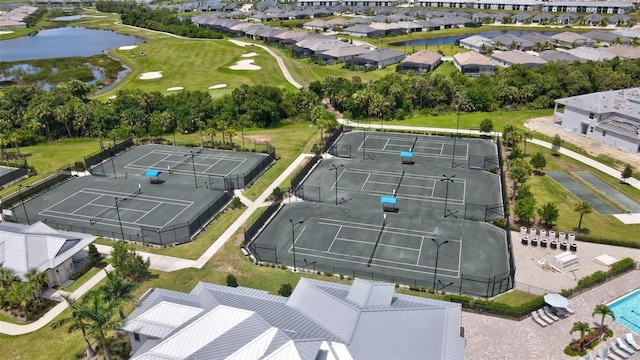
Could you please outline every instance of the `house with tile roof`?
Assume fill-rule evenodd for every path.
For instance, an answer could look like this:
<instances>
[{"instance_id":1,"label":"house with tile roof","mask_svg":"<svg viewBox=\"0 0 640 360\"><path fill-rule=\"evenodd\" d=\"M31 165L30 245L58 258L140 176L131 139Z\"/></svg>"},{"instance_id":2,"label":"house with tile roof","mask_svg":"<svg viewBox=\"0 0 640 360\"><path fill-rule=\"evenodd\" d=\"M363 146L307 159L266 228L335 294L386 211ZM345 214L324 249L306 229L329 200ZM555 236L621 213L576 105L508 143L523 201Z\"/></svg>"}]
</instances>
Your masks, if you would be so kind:
<instances>
[{"instance_id":1,"label":"house with tile roof","mask_svg":"<svg viewBox=\"0 0 640 360\"><path fill-rule=\"evenodd\" d=\"M607 91L559 99L555 100L554 119L561 118L561 125L564 129L610 145L631 153L640 153L640 88L631 88L629 89Z\"/></svg>"},{"instance_id":2,"label":"house with tile roof","mask_svg":"<svg viewBox=\"0 0 640 360\"><path fill-rule=\"evenodd\" d=\"M465 342L460 326L461 304L399 294L395 290L395 284L357 279L350 285L315 280L302 277L289 298L272 295L264 291L240 287L236 288L199 282L189 294L162 289L151 289L138 301L135 309L127 318L121 329L129 334L134 360L153 359L304 359L370 359L465 359Z\"/></svg>"},{"instance_id":3,"label":"house with tile roof","mask_svg":"<svg viewBox=\"0 0 640 360\"><path fill-rule=\"evenodd\" d=\"M432 71L438 66L440 65L442 57L440 54L436 53L426 50L421 50L409 56L404 59L397 65L396 70L398 72L403 72L424 73Z\"/></svg>"},{"instance_id":4,"label":"house with tile roof","mask_svg":"<svg viewBox=\"0 0 640 360\"><path fill-rule=\"evenodd\" d=\"M524 66L528 68L533 68L538 67L544 65L547 61L538 57L522 51L520 50L512 50L510 51L503 51L505 52L496 51L491 55L491 60L499 66L505 67L509 67L518 64Z\"/></svg>"},{"instance_id":5,"label":"house with tile roof","mask_svg":"<svg viewBox=\"0 0 640 360\"><path fill-rule=\"evenodd\" d=\"M41 222L29 225L1 222L0 227L0 266L13 270L22 280L26 280L25 275L31 268L36 268L47 275L47 285L51 287L62 284L70 278L76 271L75 261L81 260L79 254L84 248L95 241L96 237L84 234L58 231Z\"/></svg>"},{"instance_id":6,"label":"house with tile roof","mask_svg":"<svg viewBox=\"0 0 640 360\"><path fill-rule=\"evenodd\" d=\"M456 67L463 75L470 76L474 76L487 75L491 76L495 73L497 66L486 56L474 51L468 51L470 52L458 53L453 56L453 62Z\"/></svg>"}]
</instances>

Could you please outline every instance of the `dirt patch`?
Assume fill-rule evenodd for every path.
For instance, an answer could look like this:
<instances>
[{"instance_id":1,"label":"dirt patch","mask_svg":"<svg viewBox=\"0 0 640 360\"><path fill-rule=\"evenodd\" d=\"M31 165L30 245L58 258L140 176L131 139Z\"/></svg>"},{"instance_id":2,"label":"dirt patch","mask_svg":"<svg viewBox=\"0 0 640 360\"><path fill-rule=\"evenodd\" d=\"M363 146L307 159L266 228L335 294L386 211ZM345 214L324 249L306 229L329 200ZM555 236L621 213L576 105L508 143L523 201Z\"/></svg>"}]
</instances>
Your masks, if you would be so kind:
<instances>
[{"instance_id":1,"label":"dirt patch","mask_svg":"<svg viewBox=\"0 0 640 360\"><path fill-rule=\"evenodd\" d=\"M266 136L260 135L253 135L249 136L245 136L245 139L248 139L252 140L257 143L264 142L269 142L270 140L270 138Z\"/></svg>"},{"instance_id":2,"label":"dirt patch","mask_svg":"<svg viewBox=\"0 0 640 360\"><path fill-rule=\"evenodd\" d=\"M559 135L564 141L581 148L589 154L596 157L607 157L615 160L619 162L617 170L623 170L624 164L628 163L632 165L635 170L640 170L640 154L631 154L596 140L587 138L586 136L576 134L565 130L560 127L558 123L553 123L553 116L545 116L547 117L536 118L528 120L524 125L529 129L538 132L547 136L552 137Z\"/></svg>"}]
</instances>

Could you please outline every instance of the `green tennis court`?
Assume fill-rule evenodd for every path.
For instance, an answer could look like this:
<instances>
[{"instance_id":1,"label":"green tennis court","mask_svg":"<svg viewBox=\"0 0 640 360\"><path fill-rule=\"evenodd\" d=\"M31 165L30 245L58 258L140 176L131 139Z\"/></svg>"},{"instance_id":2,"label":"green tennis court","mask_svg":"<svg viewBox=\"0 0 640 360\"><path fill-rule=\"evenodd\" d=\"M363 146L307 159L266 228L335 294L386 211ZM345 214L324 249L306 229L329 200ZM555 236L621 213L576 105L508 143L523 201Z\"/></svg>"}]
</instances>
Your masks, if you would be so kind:
<instances>
[{"instance_id":1,"label":"green tennis court","mask_svg":"<svg viewBox=\"0 0 640 360\"><path fill-rule=\"evenodd\" d=\"M551 171L546 173L554 180L570 192L580 200L590 202L594 210L601 214L605 215L621 213L616 209L599 196L579 183L564 172L555 171Z\"/></svg>"}]
</instances>

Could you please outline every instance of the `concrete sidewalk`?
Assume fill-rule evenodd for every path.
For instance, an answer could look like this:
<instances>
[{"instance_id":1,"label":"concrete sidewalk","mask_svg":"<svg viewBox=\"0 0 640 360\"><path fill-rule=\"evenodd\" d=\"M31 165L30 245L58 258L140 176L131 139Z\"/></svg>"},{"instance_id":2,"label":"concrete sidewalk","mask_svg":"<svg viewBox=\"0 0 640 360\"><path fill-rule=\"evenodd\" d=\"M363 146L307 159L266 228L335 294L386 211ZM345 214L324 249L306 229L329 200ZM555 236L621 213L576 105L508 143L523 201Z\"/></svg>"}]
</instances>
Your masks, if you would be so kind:
<instances>
[{"instance_id":1,"label":"concrete sidewalk","mask_svg":"<svg viewBox=\"0 0 640 360\"><path fill-rule=\"evenodd\" d=\"M35 322L29 324L23 325L14 324L6 322L0 322L0 333L10 335L23 335L40 329L48 324L64 311L68 307L68 303L66 301L62 301ZM90 290L106 277L105 271L100 271L70 295L70 297L76 299L80 297ZM110 272L113 270L113 266L109 265L104 269Z\"/></svg>"}]
</instances>

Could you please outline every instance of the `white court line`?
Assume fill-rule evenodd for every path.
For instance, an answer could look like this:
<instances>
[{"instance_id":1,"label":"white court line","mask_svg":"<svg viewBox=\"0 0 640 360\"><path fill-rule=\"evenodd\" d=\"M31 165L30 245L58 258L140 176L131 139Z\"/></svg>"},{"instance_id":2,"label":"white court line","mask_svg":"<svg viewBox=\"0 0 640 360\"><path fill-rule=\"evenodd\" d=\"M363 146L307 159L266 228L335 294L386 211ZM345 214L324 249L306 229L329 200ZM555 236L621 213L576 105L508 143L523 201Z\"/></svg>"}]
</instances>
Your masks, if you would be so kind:
<instances>
[{"instance_id":1,"label":"white court line","mask_svg":"<svg viewBox=\"0 0 640 360\"><path fill-rule=\"evenodd\" d=\"M118 206L120 210L125 211L143 212L147 212L147 210L142 210L129 208L121 206ZM90 204L86 204L92 206L106 208L113 208L115 211L115 206L113 205L105 205L92 203ZM73 212L69 214L76 214Z\"/></svg>"},{"instance_id":2,"label":"white court line","mask_svg":"<svg viewBox=\"0 0 640 360\"><path fill-rule=\"evenodd\" d=\"M207 173L210 169L222 161L223 160L220 160L216 161L216 162L205 169L203 173Z\"/></svg>"},{"instance_id":3,"label":"white court line","mask_svg":"<svg viewBox=\"0 0 640 360\"><path fill-rule=\"evenodd\" d=\"M343 171L338 175L337 180L339 182L342 176L347 170L348 169L343 169ZM336 187L337 182L335 182L330 189L330 190L334 189L335 185ZM336 169L335 171L337 171Z\"/></svg>"},{"instance_id":4,"label":"white court line","mask_svg":"<svg viewBox=\"0 0 640 360\"><path fill-rule=\"evenodd\" d=\"M440 149L440 155L444 156L446 154L443 154L444 146L446 144L442 143Z\"/></svg>"},{"instance_id":5,"label":"white court line","mask_svg":"<svg viewBox=\"0 0 640 360\"><path fill-rule=\"evenodd\" d=\"M379 226L377 225L365 223L361 223L345 220L336 219L332 218L319 218L318 224L336 226L342 226L341 224L345 224L344 226L359 229L369 230L373 229L379 231ZM441 235L436 232L427 231L423 230L415 230L411 229L399 228L387 225L384 229L397 230L402 231L406 233L410 233L423 234L427 237ZM447 239L453 241L458 241L460 240L454 239Z\"/></svg>"},{"instance_id":6,"label":"white court line","mask_svg":"<svg viewBox=\"0 0 640 360\"><path fill-rule=\"evenodd\" d=\"M377 247L382 247L395 248L404 250L415 251L420 251L420 249L416 248L406 247L388 244L379 243ZM338 240L350 243L358 243L363 244L374 245L374 242L359 240L347 238L335 238ZM328 249L324 252L331 253L330 249Z\"/></svg>"},{"instance_id":7,"label":"white court line","mask_svg":"<svg viewBox=\"0 0 640 360\"><path fill-rule=\"evenodd\" d=\"M299 247L296 247L296 253L299 254L322 259L341 262L345 262L351 264L356 263L354 264L367 265L368 263L368 257L364 257L344 254L342 253L329 253L331 254L345 256L358 259L359 258L366 261L361 262L351 259L342 259L332 256L317 255L313 252L318 250ZM385 265L377 263L371 263L369 267L374 267L383 268L420 274L432 274L434 273L422 270L409 269L401 267ZM438 276L441 276L440 272L441 271L446 272L442 276L457 279L460 277L459 271L456 276L446 274L447 271L453 273L457 271L438 266ZM377 262L395 263L386 260L376 259ZM419 266L419 268L428 269L433 269L432 267L426 266ZM306 250L310 253L301 252L298 250ZM397 264L408 265L405 263L399 263Z\"/></svg>"},{"instance_id":8,"label":"white court line","mask_svg":"<svg viewBox=\"0 0 640 360\"><path fill-rule=\"evenodd\" d=\"M151 201L155 200L176 205L185 205L189 206L194 203L191 201L176 199L147 195L143 193L137 196L134 200L146 200ZM103 190L91 188L85 188L76 193L83 192L98 195L112 195L107 193L117 194L121 196L123 195L130 195L130 193L125 193L109 190Z\"/></svg>"},{"instance_id":9,"label":"white court line","mask_svg":"<svg viewBox=\"0 0 640 360\"><path fill-rule=\"evenodd\" d=\"M382 149L384 151L385 151L388 144L390 140L388 139L387 139Z\"/></svg>"},{"instance_id":10,"label":"white court line","mask_svg":"<svg viewBox=\"0 0 640 360\"><path fill-rule=\"evenodd\" d=\"M161 162L172 162L169 160L165 160L171 156L169 154L162 159L154 163L149 167L152 168L159 168L159 166L157 164ZM126 165L125 168L127 168Z\"/></svg>"},{"instance_id":11,"label":"white court line","mask_svg":"<svg viewBox=\"0 0 640 360\"><path fill-rule=\"evenodd\" d=\"M296 245L295 244L305 231L307 227L306 224L299 233L293 240L293 244L291 245L287 251L287 252L291 253L292 252L292 248ZM297 246L296 249L298 248Z\"/></svg>"},{"instance_id":12,"label":"white court line","mask_svg":"<svg viewBox=\"0 0 640 360\"><path fill-rule=\"evenodd\" d=\"M46 214L42 212L38 214L43 216L63 219L68 221L83 222L83 220L78 218L79 217L91 218L90 216L75 214L76 217L61 216L64 215L68 215L68 213L61 212L57 211L53 211L49 210ZM125 221L121 221L123 225L123 228L126 228L135 230L139 230L141 225L153 227L158 227L156 226L152 226L145 224L137 224L136 226L128 226L131 225L136 225L130 222ZM101 219L99 222L107 226L119 227L119 224L117 220L107 219ZM63 214L61 215L56 215L56 213ZM110 224L111 221L114 224Z\"/></svg>"},{"instance_id":13,"label":"white court line","mask_svg":"<svg viewBox=\"0 0 640 360\"><path fill-rule=\"evenodd\" d=\"M419 263L423 246L424 246L424 236L422 236L421 239L421 243L420 247L419 252L416 263L416 266L419 266Z\"/></svg>"},{"instance_id":14,"label":"white court line","mask_svg":"<svg viewBox=\"0 0 640 360\"><path fill-rule=\"evenodd\" d=\"M331 243L328 249L326 250L329 251L330 251L335 241L338 237L339 234L342 229L342 226L339 226L338 230L334 236L334 238Z\"/></svg>"},{"instance_id":15,"label":"white court line","mask_svg":"<svg viewBox=\"0 0 640 360\"><path fill-rule=\"evenodd\" d=\"M364 191L364 188L368 182L370 177L373 174L369 173L367 176L367 177L364 182L360 190L363 191Z\"/></svg>"}]
</instances>

